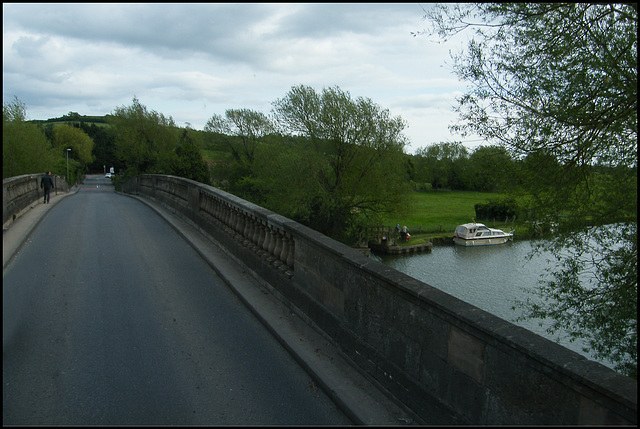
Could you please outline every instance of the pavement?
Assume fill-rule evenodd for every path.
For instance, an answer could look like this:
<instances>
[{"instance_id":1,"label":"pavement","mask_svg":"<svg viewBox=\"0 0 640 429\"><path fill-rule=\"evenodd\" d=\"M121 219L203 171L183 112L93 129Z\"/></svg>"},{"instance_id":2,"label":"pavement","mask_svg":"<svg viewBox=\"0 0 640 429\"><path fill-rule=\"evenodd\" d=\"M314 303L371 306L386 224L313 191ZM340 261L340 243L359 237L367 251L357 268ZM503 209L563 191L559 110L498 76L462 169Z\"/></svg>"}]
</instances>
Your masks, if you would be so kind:
<instances>
[{"instance_id":1,"label":"pavement","mask_svg":"<svg viewBox=\"0 0 640 429\"><path fill-rule=\"evenodd\" d=\"M134 196L128 195L148 205L168 222L208 263L309 374L318 388L323 389L342 411L357 425L390 426L424 424L417 416L377 386L375 382L361 372L330 340L295 311L278 299L270 287L254 278L212 239L206 236L192 224L180 218L155 202ZM50 204L34 203L14 221L3 227L3 272L48 212L64 198L74 195L80 188L74 187L69 193L51 196Z\"/></svg>"},{"instance_id":2,"label":"pavement","mask_svg":"<svg viewBox=\"0 0 640 429\"><path fill-rule=\"evenodd\" d=\"M80 188L75 186L67 193L61 193L57 194L55 190L51 192L49 204L45 204L39 199L31 204L21 212L15 220L7 222L3 227L3 272L21 248L27 241L32 233L45 216L48 211L63 199L76 193Z\"/></svg>"}]
</instances>

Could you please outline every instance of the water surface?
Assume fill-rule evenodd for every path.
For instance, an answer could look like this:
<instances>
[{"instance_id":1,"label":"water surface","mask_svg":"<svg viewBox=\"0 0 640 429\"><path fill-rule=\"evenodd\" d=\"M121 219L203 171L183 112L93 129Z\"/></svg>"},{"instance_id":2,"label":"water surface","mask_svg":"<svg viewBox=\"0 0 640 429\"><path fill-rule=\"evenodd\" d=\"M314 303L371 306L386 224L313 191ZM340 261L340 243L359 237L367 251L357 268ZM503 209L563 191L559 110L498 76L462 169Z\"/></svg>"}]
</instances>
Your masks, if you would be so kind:
<instances>
[{"instance_id":1,"label":"water surface","mask_svg":"<svg viewBox=\"0 0 640 429\"><path fill-rule=\"evenodd\" d=\"M548 272L556 266L556 261L550 253L542 253L531 258L527 258L533 248L529 240L516 241L502 245L475 247L466 247L450 245L434 246L431 253L420 253L397 255L372 254L372 258L490 313L554 341L593 360L592 356L582 350L583 341L569 342L564 333L552 335L545 331L549 323L535 319L518 322L514 320L524 312L520 309L511 309L517 300L524 301L531 294L526 294L525 290L537 287L542 275ZM612 367L611 363L599 361L603 364Z\"/></svg>"}]
</instances>

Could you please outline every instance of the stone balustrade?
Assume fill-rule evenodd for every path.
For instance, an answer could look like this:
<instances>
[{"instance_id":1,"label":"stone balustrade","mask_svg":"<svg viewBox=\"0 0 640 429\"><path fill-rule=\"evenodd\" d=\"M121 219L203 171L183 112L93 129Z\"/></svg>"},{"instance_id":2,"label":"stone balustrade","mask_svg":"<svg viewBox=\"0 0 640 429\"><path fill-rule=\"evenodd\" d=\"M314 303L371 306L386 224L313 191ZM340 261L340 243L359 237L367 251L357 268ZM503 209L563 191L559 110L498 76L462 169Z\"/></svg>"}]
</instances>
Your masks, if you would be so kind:
<instances>
[{"instance_id":1,"label":"stone balustrade","mask_svg":"<svg viewBox=\"0 0 640 429\"><path fill-rule=\"evenodd\" d=\"M39 199L42 199L44 191L40 187L40 182L44 174L30 174L3 179L3 226L7 225L21 215L22 212L33 204L38 203ZM69 192L69 187L65 180L57 176L52 176L54 181L54 188L51 195Z\"/></svg>"},{"instance_id":2,"label":"stone balustrade","mask_svg":"<svg viewBox=\"0 0 640 429\"><path fill-rule=\"evenodd\" d=\"M183 179L167 176L142 175L135 179L135 185L139 194L151 196L176 211L186 215L206 230L213 226L224 231L229 238L249 249L272 266L284 276L293 277L295 242L292 235L288 233L280 226L269 220L264 209L243 201L242 205L235 204L236 197L214 188L194 182L188 183ZM193 194L194 201L189 200L189 194ZM129 190L130 184L124 187ZM205 224L200 220L206 220Z\"/></svg>"},{"instance_id":3,"label":"stone balustrade","mask_svg":"<svg viewBox=\"0 0 640 429\"><path fill-rule=\"evenodd\" d=\"M123 185L122 191L156 200L199 228L260 281L268 285L285 304L323 331L365 374L374 379L428 424L435 424L432 405L438 404L462 424L485 425L637 425L637 382L542 337L490 314L426 284L366 257L360 252L295 222L218 189L189 180L171 176L143 175L131 179Z\"/></svg>"}]
</instances>

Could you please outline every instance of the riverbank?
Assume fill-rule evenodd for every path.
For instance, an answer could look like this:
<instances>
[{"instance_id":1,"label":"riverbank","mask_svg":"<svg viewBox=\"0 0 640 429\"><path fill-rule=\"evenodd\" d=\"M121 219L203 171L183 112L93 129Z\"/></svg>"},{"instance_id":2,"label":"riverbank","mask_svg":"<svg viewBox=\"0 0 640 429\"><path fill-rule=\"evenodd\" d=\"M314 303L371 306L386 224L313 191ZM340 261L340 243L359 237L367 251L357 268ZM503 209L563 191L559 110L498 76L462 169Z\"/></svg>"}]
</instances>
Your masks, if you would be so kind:
<instances>
[{"instance_id":1,"label":"riverbank","mask_svg":"<svg viewBox=\"0 0 640 429\"><path fill-rule=\"evenodd\" d=\"M372 251L377 252L391 254L415 253L422 252L430 252L432 248L432 242L427 242L415 244L392 245L382 244L377 244L372 242L369 243L369 247Z\"/></svg>"}]
</instances>

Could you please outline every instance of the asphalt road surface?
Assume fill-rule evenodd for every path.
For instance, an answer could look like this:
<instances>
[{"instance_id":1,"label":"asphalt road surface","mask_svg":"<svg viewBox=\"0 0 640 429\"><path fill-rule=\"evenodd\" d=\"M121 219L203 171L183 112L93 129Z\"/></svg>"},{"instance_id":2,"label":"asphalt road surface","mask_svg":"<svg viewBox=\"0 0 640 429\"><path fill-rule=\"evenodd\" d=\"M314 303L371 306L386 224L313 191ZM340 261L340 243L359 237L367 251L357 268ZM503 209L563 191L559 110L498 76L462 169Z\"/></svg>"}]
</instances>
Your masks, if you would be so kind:
<instances>
[{"instance_id":1,"label":"asphalt road surface","mask_svg":"<svg viewBox=\"0 0 640 429\"><path fill-rule=\"evenodd\" d=\"M78 193L61 201L50 210L4 273L3 285L3 425L343 425L351 423L257 319L244 306L204 260L153 210L135 199L115 193L109 180L101 176L89 176Z\"/></svg>"}]
</instances>

